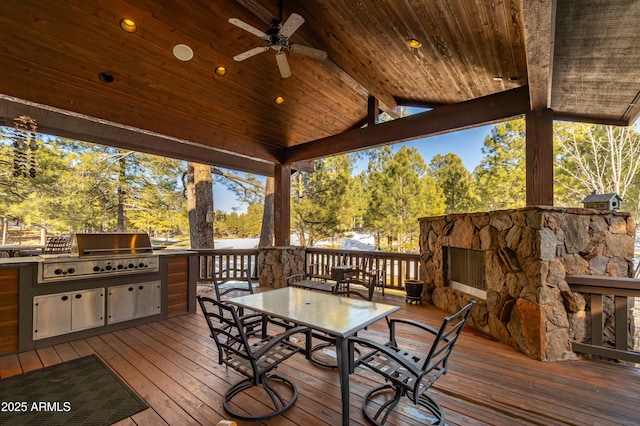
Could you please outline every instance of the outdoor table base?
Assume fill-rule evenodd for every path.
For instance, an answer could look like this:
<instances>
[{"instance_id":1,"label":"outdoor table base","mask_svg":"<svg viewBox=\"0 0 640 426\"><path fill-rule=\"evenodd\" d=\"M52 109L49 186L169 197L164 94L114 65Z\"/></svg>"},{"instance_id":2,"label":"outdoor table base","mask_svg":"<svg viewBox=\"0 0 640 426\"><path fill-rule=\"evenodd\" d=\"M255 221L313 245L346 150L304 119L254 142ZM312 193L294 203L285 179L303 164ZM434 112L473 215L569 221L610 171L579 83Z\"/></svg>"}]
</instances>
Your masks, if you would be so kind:
<instances>
[{"instance_id":1,"label":"outdoor table base","mask_svg":"<svg viewBox=\"0 0 640 426\"><path fill-rule=\"evenodd\" d=\"M335 339L336 351L341 391L342 413L342 425L349 425L350 394L349 385L349 376L353 358L349 351L347 339L366 327L400 309L398 306L384 304L363 300L345 298L323 292L310 291L301 288L287 287L244 296L227 299L227 303L292 322L324 333Z\"/></svg>"}]
</instances>

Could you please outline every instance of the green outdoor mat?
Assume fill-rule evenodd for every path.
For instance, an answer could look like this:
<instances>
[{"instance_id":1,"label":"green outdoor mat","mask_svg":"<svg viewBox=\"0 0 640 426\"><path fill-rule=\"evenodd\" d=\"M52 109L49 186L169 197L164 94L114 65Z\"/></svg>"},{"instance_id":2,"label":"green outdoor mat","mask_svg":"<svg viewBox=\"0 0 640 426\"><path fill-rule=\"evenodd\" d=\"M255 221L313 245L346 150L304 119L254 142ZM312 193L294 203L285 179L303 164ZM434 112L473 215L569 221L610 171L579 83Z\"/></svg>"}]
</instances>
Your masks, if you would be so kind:
<instances>
[{"instance_id":1,"label":"green outdoor mat","mask_svg":"<svg viewBox=\"0 0 640 426\"><path fill-rule=\"evenodd\" d=\"M81 358L0 380L0 425L110 425L147 408L147 404L94 355Z\"/></svg>"}]
</instances>

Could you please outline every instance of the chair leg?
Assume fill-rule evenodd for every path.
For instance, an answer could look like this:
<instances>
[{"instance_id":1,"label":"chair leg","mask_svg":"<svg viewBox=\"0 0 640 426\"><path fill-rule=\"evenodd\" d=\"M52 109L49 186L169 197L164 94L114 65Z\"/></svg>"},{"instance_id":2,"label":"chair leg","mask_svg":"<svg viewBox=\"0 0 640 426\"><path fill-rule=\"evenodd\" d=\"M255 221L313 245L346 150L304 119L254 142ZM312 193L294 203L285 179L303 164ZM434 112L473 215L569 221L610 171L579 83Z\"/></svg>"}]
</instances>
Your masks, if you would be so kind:
<instances>
[{"instance_id":1,"label":"chair leg","mask_svg":"<svg viewBox=\"0 0 640 426\"><path fill-rule=\"evenodd\" d=\"M362 409L365 416L372 424L379 426L384 425L404 395L402 388L397 388L389 384L386 384L375 388L364 395ZM445 424L444 415L440 406L431 398L423 394L417 404L429 412L431 416L427 417L420 412L418 420L423 422L426 420L425 424L444 426ZM383 392L393 390L393 397L385 400L381 403L372 399L379 393ZM412 415L411 410L407 409L407 414ZM378 404L380 407L372 414Z\"/></svg>"},{"instance_id":2,"label":"chair leg","mask_svg":"<svg viewBox=\"0 0 640 426\"><path fill-rule=\"evenodd\" d=\"M261 385L256 386L251 378L244 379L231 386L227 391L224 396L223 406L226 412L238 419L252 421L269 419L281 414L293 406L297 398L298 394L295 384L286 378L273 374L266 374L260 378ZM270 411L264 414L254 416L250 416L242 412L235 411L231 406L231 402L236 396L253 387L258 387L263 389L268 396L271 403ZM287 388L291 394L290 396L284 395L272 386L270 381L275 381L279 382ZM265 406L269 406L269 401L262 401ZM237 406L243 407L242 404L233 403Z\"/></svg>"},{"instance_id":3,"label":"chair leg","mask_svg":"<svg viewBox=\"0 0 640 426\"><path fill-rule=\"evenodd\" d=\"M314 352L323 348L332 346L335 347L335 338L330 341L324 341L315 345L312 345L309 354L308 359L313 363L321 367L328 368L338 368L337 361L334 355L334 362L328 363L316 357L314 359L313 354ZM359 356L360 352L359 348L355 347L353 352ZM337 350L333 352L337 354Z\"/></svg>"}]
</instances>

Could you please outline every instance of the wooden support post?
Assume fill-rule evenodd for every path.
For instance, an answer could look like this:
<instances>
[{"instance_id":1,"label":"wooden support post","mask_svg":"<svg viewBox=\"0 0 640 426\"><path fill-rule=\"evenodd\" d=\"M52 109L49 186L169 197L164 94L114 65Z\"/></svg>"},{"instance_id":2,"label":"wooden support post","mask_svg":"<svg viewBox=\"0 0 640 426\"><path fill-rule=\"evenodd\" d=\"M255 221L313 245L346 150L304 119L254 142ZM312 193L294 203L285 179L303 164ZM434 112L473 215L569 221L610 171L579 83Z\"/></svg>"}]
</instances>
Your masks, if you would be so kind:
<instances>
[{"instance_id":1,"label":"wooden support post","mask_svg":"<svg viewBox=\"0 0 640 426\"><path fill-rule=\"evenodd\" d=\"M553 195L553 111L549 109L541 109L526 113L526 205L529 206L541 205L552 206L554 198Z\"/></svg>"},{"instance_id":2,"label":"wooden support post","mask_svg":"<svg viewBox=\"0 0 640 426\"><path fill-rule=\"evenodd\" d=\"M379 103L377 98L373 96L368 96L368 109L367 124L370 128L375 125L379 117Z\"/></svg>"},{"instance_id":3,"label":"wooden support post","mask_svg":"<svg viewBox=\"0 0 640 426\"><path fill-rule=\"evenodd\" d=\"M274 242L275 246L286 246L290 245L289 237L290 235L290 194L291 168L287 165L276 164L274 174Z\"/></svg>"}]
</instances>

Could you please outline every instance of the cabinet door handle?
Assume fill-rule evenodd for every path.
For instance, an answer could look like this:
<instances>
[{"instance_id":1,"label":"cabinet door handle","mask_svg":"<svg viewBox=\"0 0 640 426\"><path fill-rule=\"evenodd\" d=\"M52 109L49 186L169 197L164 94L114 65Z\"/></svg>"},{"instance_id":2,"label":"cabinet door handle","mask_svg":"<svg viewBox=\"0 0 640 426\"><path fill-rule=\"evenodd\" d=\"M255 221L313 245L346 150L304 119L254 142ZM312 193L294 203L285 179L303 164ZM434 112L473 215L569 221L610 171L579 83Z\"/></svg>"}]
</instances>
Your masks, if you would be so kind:
<instances>
[{"instance_id":1,"label":"cabinet door handle","mask_svg":"<svg viewBox=\"0 0 640 426\"><path fill-rule=\"evenodd\" d=\"M140 290L141 290L145 287L141 285L137 288Z\"/></svg>"},{"instance_id":2,"label":"cabinet door handle","mask_svg":"<svg viewBox=\"0 0 640 426\"><path fill-rule=\"evenodd\" d=\"M68 296L64 295L66 296L62 296L61 299L63 301L64 301L68 300Z\"/></svg>"},{"instance_id":3,"label":"cabinet door handle","mask_svg":"<svg viewBox=\"0 0 640 426\"><path fill-rule=\"evenodd\" d=\"M80 294L76 294L75 297L77 299L79 299L83 296Z\"/></svg>"},{"instance_id":4,"label":"cabinet door handle","mask_svg":"<svg viewBox=\"0 0 640 426\"><path fill-rule=\"evenodd\" d=\"M135 289L133 287L129 287L128 290L128 291L132 291Z\"/></svg>"}]
</instances>

